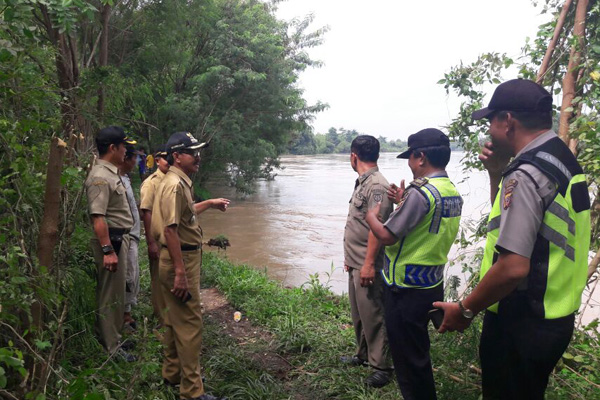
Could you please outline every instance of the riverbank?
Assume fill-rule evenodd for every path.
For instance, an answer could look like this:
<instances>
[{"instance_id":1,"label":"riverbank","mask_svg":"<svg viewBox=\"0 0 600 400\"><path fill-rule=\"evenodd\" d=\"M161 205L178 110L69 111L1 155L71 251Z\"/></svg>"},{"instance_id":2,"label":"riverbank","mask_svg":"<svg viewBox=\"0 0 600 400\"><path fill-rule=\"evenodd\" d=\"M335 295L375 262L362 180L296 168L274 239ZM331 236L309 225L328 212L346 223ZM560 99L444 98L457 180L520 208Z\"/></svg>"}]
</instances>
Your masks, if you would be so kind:
<instances>
[{"instance_id":1,"label":"riverbank","mask_svg":"<svg viewBox=\"0 0 600 400\"><path fill-rule=\"evenodd\" d=\"M204 312L204 337L202 363L208 391L232 399L296 400L343 399L397 399L401 397L395 382L381 389L367 389L362 382L370 373L369 368L354 368L340 365L339 356L354 354L354 338L347 297L331 294L326 283L314 278L301 287L289 288L267 277L265 273L248 266L231 263L220 254L205 252L202 279L202 301ZM142 292L134 316L138 322L138 331L129 337L137 343L134 352L140 359L134 364L105 358L90 332L83 332L80 337L67 338L65 346L69 349L61 363L62 375L68 382L58 382L54 392L48 391L48 398L91 399L150 399L177 400L177 394L161 384L161 348L155 333L148 295L149 279L146 266L142 265ZM477 350L481 322L479 318L466 333L440 335L432 330L432 354L439 399L477 400L480 395L480 380ZM583 399L600 398L599 345L597 337L579 332L552 379L547 394L547 399ZM241 322L235 322L233 315L236 310L242 313Z\"/></svg>"}]
</instances>

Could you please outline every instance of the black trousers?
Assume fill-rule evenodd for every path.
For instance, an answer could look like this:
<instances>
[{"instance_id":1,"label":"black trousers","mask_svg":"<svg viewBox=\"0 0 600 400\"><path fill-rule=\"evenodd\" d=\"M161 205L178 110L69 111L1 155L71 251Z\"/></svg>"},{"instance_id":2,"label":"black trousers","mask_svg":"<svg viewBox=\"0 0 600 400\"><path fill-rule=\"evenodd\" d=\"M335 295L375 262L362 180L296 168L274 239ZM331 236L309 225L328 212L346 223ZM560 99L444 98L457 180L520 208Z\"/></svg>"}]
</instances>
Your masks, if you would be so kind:
<instances>
[{"instance_id":1,"label":"black trousers","mask_svg":"<svg viewBox=\"0 0 600 400\"><path fill-rule=\"evenodd\" d=\"M510 313L497 314L487 311L485 315L480 345L480 356L482 369L483 399L517 399L530 400L543 399L549 376L570 342L574 327L574 314L559 319L549 320L539 319L524 315L517 315Z\"/></svg>"},{"instance_id":2,"label":"black trousers","mask_svg":"<svg viewBox=\"0 0 600 400\"><path fill-rule=\"evenodd\" d=\"M428 311L433 309L432 302L443 300L443 284L431 289L392 289L386 286L384 296L385 323L387 328L389 345L393 360L397 381L403 396L405 400L436 400L436 394L430 355L430 341L428 331Z\"/></svg>"}]
</instances>

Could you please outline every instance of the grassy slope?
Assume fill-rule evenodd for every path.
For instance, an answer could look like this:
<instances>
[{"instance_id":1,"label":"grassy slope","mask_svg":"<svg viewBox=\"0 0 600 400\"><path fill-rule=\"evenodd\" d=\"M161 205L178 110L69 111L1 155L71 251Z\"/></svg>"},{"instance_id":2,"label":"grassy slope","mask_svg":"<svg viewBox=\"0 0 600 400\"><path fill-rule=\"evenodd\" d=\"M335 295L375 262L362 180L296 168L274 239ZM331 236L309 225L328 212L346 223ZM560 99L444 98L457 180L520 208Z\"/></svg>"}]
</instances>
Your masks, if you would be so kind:
<instances>
[{"instance_id":1,"label":"grassy slope","mask_svg":"<svg viewBox=\"0 0 600 400\"><path fill-rule=\"evenodd\" d=\"M217 321L206 317L202 361L209 391L234 399L396 399L401 397L395 383L378 390L366 389L361 381L369 374L369 368L352 368L340 365L339 356L353 354L354 340L347 296L335 296L317 280L310 281L302 288L287 289L251 267L232 264L211 252L204 255L202 286L217 286L232 304L259 329L265 329L273 334L271 342L251 341L244 344L225 334ZM140 359L135 365L108 359L93 336L94 291L75 290L67 295L71 301L68 335L59 371L66 381L56 381L47 392L49 398L90 399L178 399L176 394L162 386L160 373L161 359L160 345L152 331L154 324L148 295L149 278L143 241L139 251L142 275L142 291L134 315L140 327L133 337L137 342L135 353ZM479 399L479 377L471 366L478 367L477 353L480 319L463 335L440 335L431 331L433 358L439 399ZM547 399L579 398L583 399L600 398L599 355L597 338L579 335L569 350L576 360L567 360L573 371L563 367L551 380ZM257 360L266 350L279 354L290 366L284 375L276 373ZM94 288L92 263L72 275L74 288Z\"/></svg>"}]
</instances>

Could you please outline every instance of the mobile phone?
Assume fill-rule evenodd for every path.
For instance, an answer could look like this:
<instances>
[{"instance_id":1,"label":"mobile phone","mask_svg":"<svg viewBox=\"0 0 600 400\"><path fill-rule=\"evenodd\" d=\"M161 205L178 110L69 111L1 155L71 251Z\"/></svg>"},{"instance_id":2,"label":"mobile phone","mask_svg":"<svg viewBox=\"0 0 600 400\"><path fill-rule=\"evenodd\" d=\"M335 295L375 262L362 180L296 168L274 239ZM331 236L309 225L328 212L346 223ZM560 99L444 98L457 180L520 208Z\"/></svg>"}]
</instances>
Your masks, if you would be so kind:
<instances>
[{"instance_id":1,"label":"mobile phone","mask_svg":"<svg viewBox=\"0 0 600 400\"><path fill-rule=\"evenodd\" d=\"M444 311L441 309L436 309L433 309L428 312L428 316L431 321L436 329L439 329L443 321L444 317Z\"/></svg>"},{"instance_id":2,"label":"mobile phone","mask_svg":"<svg viewBox=\"0 0 600 400\"><path fill-rule=\"evenodd\" d=\"M191 301L192 296L190 292L188 291L186 295L183 300L181 300L184 304L188 302L190 299Z\"/></svg>"},{"instance_id":3,"label":"mobile phone","mask_svg":"<svg viewBox=\"0 0 600 400\"><path fill-rule=\"evenodd\" d=\"M187 303L192 297L191 293L188 291L183 299L182 299L174 294L172 295L174 296L183 303Z\"/></svg>"}]
</instances>

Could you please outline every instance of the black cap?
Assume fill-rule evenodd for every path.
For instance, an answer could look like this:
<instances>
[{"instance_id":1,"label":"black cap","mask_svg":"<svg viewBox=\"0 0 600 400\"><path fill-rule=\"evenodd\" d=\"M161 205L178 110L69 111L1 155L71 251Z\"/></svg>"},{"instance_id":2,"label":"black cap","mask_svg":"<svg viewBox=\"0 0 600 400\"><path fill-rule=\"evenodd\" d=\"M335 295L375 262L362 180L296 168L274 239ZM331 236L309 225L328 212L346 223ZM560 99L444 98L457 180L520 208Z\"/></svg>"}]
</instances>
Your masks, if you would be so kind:
<instances>
[{"instance_id":1,"label":"black cap","mask_svg":"<svg viewBox=\"0 0 600 400\"><path fill-rule=\"evenodd\" d=\"M128 138L124 131L122 127L116 126L110 126L102 129L97 133L96 138L96 144L118 144L123 143L133 145L137 143L135 140Z\"/></svg>"},{"instance_id":2,"label":"black cap","mask_svg":"<svg viewBox=\"0 0 600 400\"><path fill-rule=\"evenodd\" d=\"M163 158L167 156L166 145L164 144L160 144L156 149L154 155L156 157L161 157Z\"/></svg>"},{"instance_id":3,"label":"black cap","mask_svg":"<svg viewBox=\"0 0 600 400\"><path fill-rule=\"evenodd\" d=\"M444 146L449 147L450 143L449 138L441 131L437 129L433 128L427 128L409 136L408 141L409 149L397 156L399 158L408 159L410 155L415 149L433 146Z\"/></svg>"},{"instance_id":4,"label":"black cap","mask_svg":"<svg viewBox=\"0 0 600 400\"><path fill-rule=\"evenodd\" d=\"M132 144L127 143L125 144L126 150L126 157L128 157L132 155L136 155L139 154L139 153Z\"/></svg>"},{"instance_id":5,"label":"black cap","mask_svg":"<svg viewBox=\"0 0 600 400\"><path fill-rule=\"evenodd\" d=\"M191 133L187 132L177 132L173 133L166 144L166 150L171 153L176 152L183 149L187 149L191 150L200 149L208 146L208 143L204 142L199 142Z\"/></svg>"},{"instance_id":6,"label":"black cap","mask_svg":"<svg viewBox=\"0 0 600 400\"><path fill-rule=\"evenodd\" d=\"M531 112L552 112L552 96L548 91L538 84L530 80L520 79L513 79L499 85L494 92L488 106L472 113L472 119L477 120L488 117L495 112L500 111Z\"/></svg>"}]
</instances>

